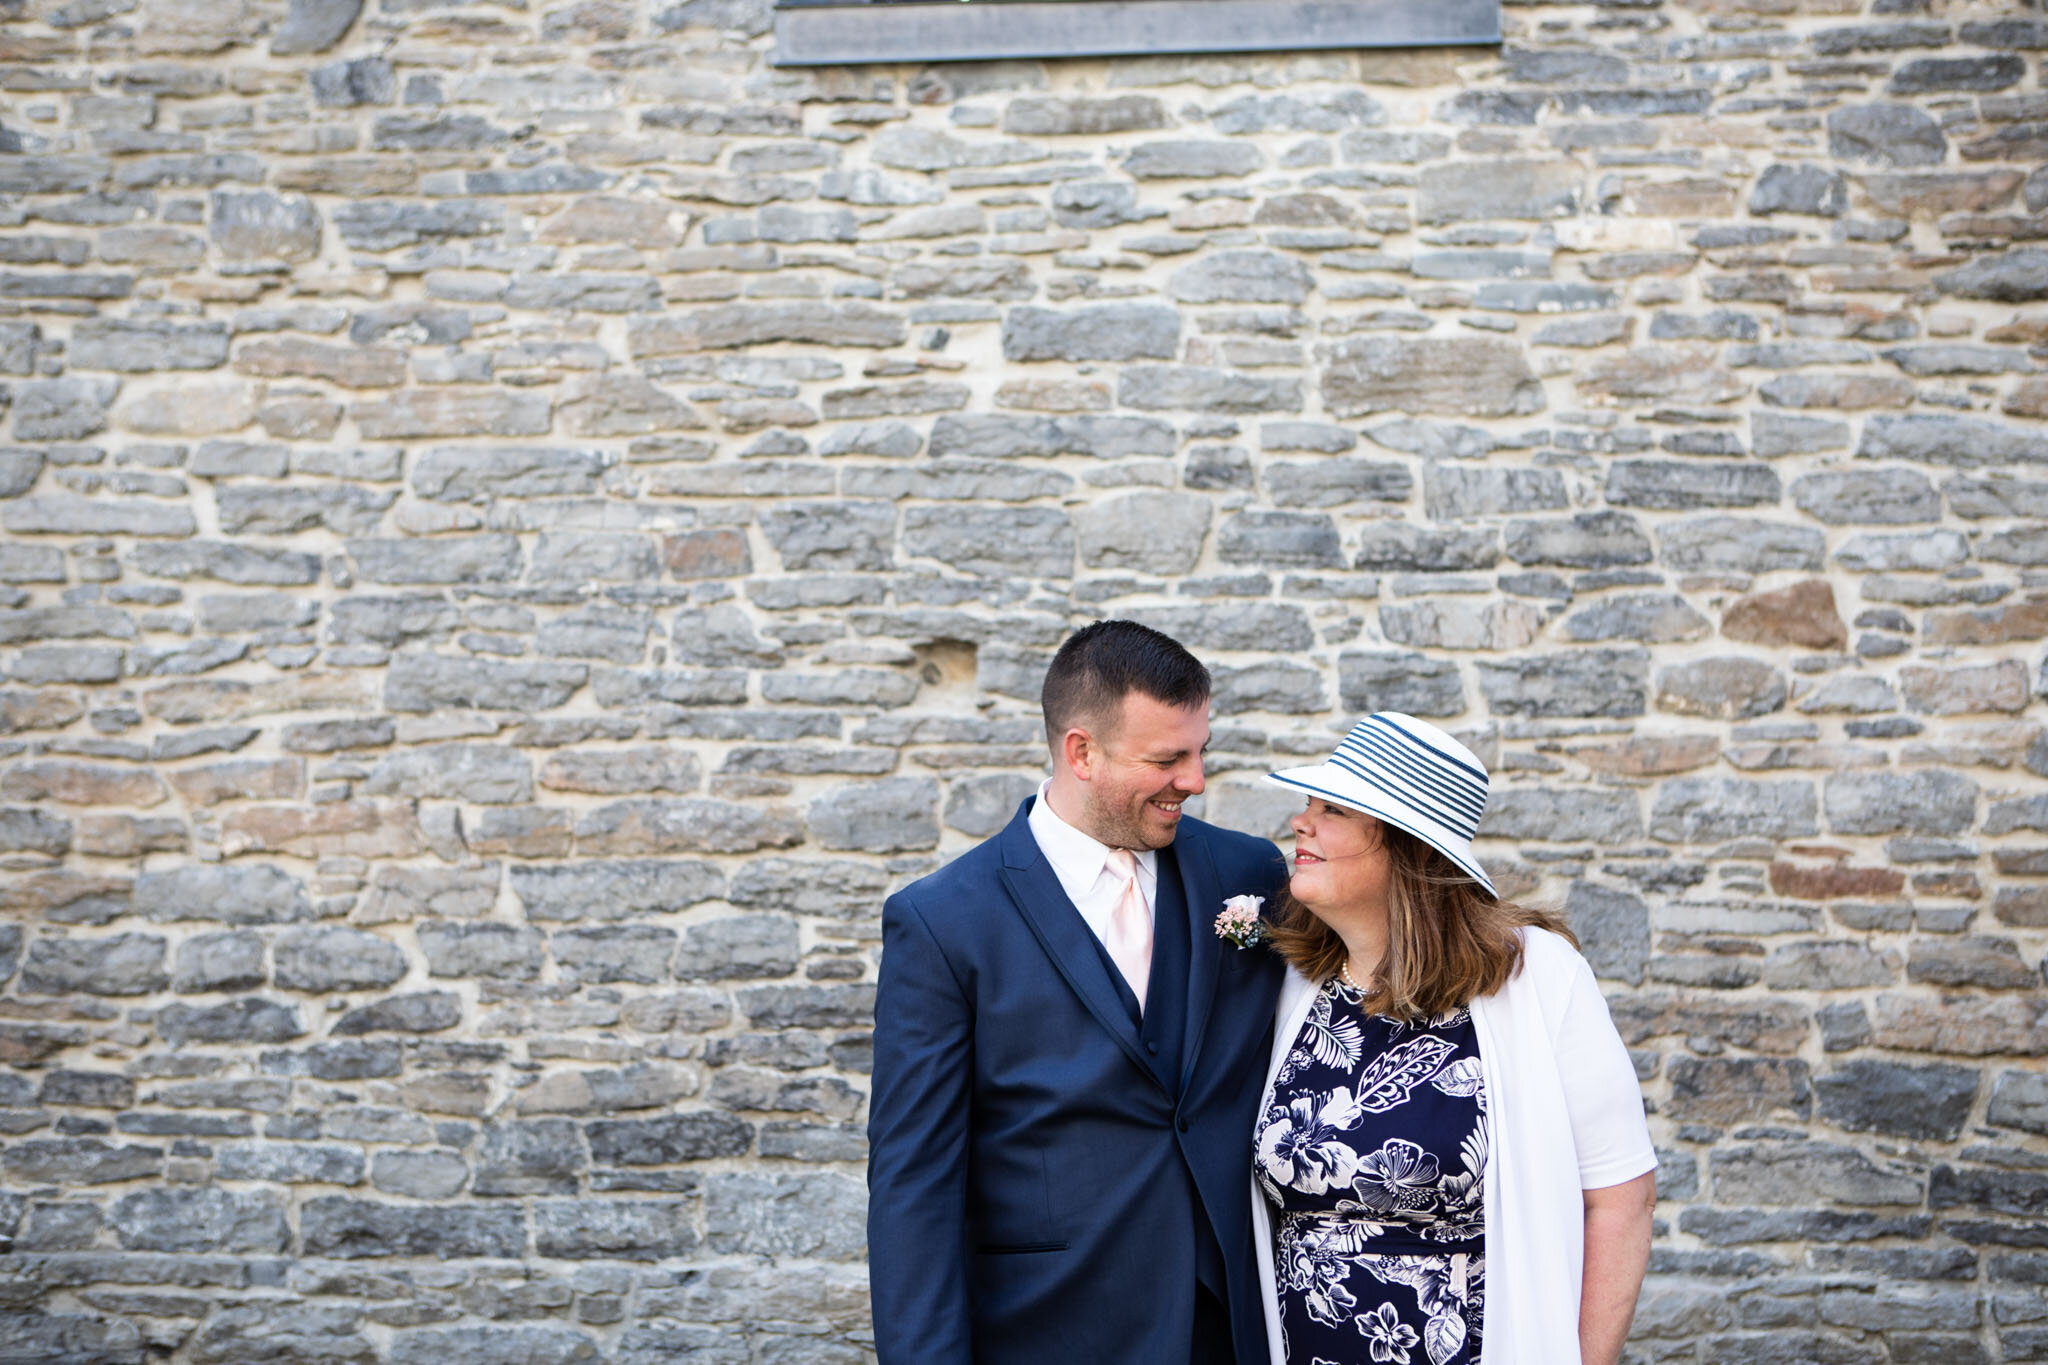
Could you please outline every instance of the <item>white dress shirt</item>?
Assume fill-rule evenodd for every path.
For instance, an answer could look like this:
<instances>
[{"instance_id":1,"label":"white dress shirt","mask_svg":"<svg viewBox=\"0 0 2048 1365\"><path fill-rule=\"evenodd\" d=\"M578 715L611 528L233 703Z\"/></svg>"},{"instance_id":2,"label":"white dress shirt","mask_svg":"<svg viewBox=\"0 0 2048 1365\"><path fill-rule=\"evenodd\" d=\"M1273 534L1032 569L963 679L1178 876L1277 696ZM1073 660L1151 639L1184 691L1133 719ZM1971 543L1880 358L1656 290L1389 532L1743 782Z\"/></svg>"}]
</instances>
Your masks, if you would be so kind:
<instances>
[{"instance_id":1,"label":"white dress shirt","mask_svg":"<svg viewBox=\"0 0 2048 1365\"><path fill-rule=\"evenodd\" d=\"M1049 782L1042 785L1026 821L1033 836L1066 893L1096 937L1107 948L1111 914L1122 895L1123 882L1106 866L1111 849L1058 817L1046 797ZM1157 853L1134 850L1138 882L1148 917L1153 914L1157 873Z\"/></svg>"}]
</instances>

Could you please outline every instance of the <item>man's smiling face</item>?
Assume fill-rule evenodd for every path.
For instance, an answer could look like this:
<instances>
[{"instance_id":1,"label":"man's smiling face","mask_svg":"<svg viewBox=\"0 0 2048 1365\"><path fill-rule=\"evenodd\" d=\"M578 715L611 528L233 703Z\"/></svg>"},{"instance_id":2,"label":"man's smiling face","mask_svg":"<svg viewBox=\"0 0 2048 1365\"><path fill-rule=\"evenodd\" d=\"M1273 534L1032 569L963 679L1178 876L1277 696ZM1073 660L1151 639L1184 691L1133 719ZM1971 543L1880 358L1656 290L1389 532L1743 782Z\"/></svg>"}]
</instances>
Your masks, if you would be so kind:
<instances>
[{"instance_id":1,"label":"man's smiling face","mask_svg":"<svg viewBox=\"0 0 2048 1365\"><path fill-rule=\"evenodd\" d=\"M1203 754L1210 737L1207 702L1187 708L1173 706L1137 692L1124 695L1115 721L1104 735L1090 735L1088 772L1085 782L1084 831L1106 845L1139 851L1160 849L1172 844L1181 816L1181 802L1204 791Z\"/></svg>"}]
</instances>

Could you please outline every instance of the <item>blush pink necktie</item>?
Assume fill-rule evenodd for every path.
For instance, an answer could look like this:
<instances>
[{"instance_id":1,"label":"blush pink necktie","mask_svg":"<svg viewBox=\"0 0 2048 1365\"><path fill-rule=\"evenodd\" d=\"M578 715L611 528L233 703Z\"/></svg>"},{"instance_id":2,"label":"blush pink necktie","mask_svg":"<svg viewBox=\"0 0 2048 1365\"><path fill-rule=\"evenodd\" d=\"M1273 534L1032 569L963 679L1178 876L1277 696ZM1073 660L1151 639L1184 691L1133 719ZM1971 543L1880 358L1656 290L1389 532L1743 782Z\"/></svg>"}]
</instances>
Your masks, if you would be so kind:
<instances>
[{"instance_id":1,"label":"blush pink necktie","mask_svg":"<svg viewBox=\"0 0 2048 1365\"><path fill-rule=\"evenodd\" d=\"M1106 860L1107 871L1124 882L1121 894L1110 915L1106 948L1135 995L1142 1013L1146 1002L1152 946L1152 923L1138 878L1135 855L1128 849L1111 849Z\"/></svg>"}]
</instances>

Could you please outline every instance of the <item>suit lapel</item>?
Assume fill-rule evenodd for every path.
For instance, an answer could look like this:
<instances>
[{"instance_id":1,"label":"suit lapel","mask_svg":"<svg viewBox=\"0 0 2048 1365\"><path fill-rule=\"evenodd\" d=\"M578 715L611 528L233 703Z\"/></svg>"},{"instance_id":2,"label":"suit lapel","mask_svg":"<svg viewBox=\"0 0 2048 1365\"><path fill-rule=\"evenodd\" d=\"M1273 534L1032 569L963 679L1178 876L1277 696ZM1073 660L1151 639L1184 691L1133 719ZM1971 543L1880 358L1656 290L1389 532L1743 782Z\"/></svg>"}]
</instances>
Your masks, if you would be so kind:
<instances>
[{"instance_id":1,"label":"suit lapel","mask_svg":"<svg viewBox=\"0 0 2048 1365\"><path fill-rule=\"evenodd\" d=\"M1176 840L1172 850L1180 871L1185 896L1190 944L1190 961L1181 1085L1184 1094L1195 1071L1214 1000L1222 946L1213 929L1214 914L1221 909L1222 894L1207 839L1183 836Z\"/></svg>"},{"instance_id":2,"label":"suit lapel","mask_svg":"<svg viewBox=\"0 0 2048 1365\"><path fill-rule=\"evenodd\" d=\"M1159 1081L1143 1051L1137 1028L1114 986L1090 928L1072 904L1030 832L1026 818L1030 805L1029 799L1001 835L1002 885L1059 973L1089 1011L1147 1076Z\"/></svg>"}]
</instances>

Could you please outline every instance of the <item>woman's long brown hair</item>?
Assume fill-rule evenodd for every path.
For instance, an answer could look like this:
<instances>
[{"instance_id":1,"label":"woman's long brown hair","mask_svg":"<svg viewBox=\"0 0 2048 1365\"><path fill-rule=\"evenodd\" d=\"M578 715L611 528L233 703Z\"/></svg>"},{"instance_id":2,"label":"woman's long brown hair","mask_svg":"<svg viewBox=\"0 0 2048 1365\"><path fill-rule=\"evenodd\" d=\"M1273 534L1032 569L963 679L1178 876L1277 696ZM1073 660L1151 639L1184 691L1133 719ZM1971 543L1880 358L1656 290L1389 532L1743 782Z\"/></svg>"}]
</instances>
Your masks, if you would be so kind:
<instances>
[{"instance_id":1,"label":"woman's long brown hair","mask_svg":"<svg viewBox=\"0 0 2048 1365\"><path fill-rule=\"evenodd\" d=\"M1521 928L1536 927L1560 934L1576 946L1577 939L1558 914L1499 900L1429 843L1385 822L1373 820L1390 865L1387 950L1372 981L1365 983L1364 1005L1369 1012L1407 1021L1439 1015L1501 989L1518 971L1522 956ZM1336 976L1348 953L1339 935L1292 896L1285 893L1269 927L1274 949L1311 980L1320 983Z\"/></svg>"}]
</instances>

